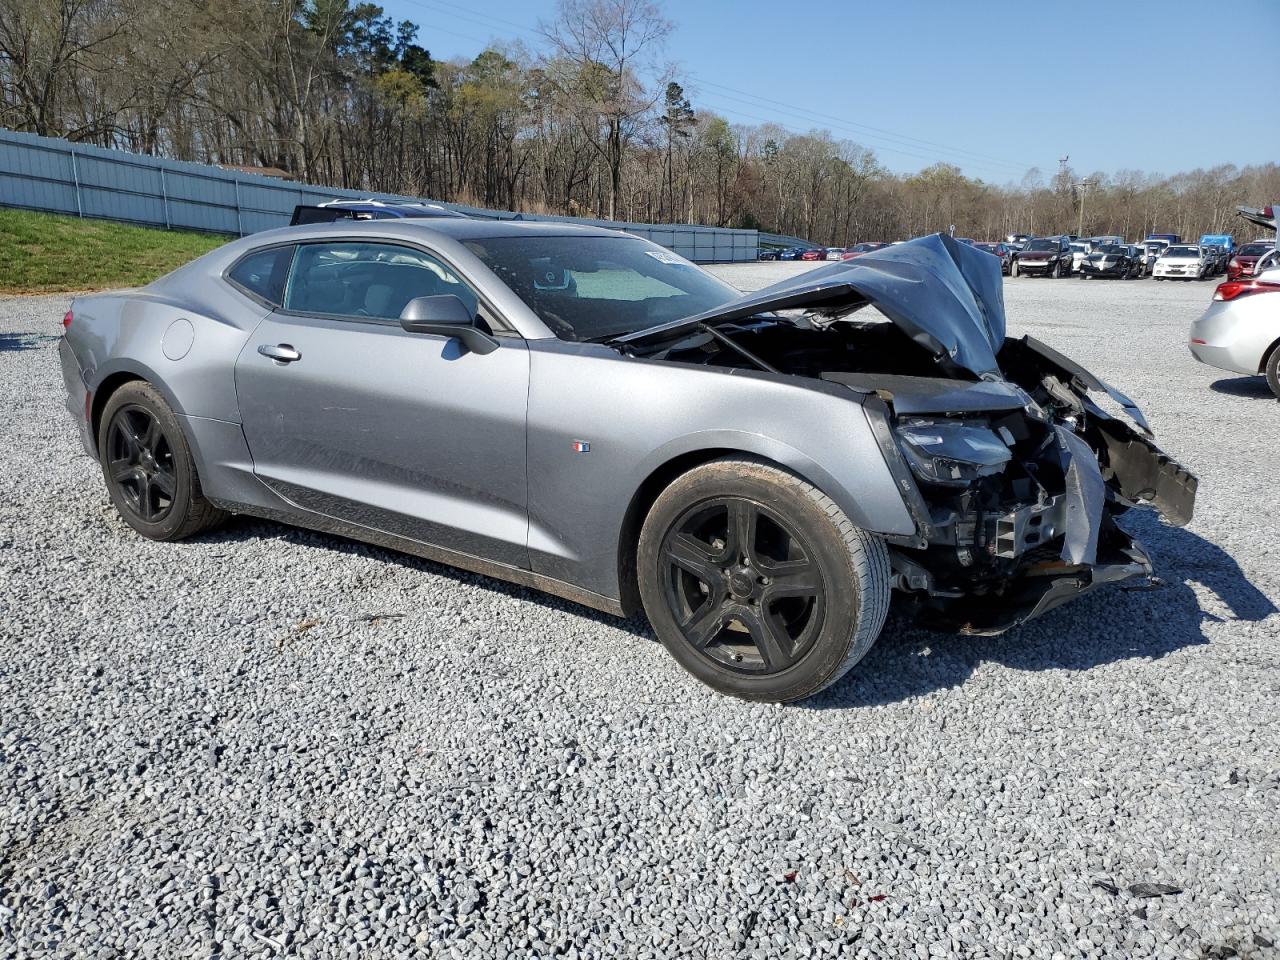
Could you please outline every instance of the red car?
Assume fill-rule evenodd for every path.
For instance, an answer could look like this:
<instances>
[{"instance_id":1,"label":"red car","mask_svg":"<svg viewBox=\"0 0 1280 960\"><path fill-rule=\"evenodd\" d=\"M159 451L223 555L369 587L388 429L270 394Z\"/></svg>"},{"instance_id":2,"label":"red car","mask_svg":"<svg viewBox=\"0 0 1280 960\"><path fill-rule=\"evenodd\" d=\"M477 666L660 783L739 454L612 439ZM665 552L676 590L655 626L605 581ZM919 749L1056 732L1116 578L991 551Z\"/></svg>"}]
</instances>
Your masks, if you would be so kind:
<instances>
[{"instance_id":1,"label":"red car","mask_svg":"<svg viewBox=\"0 0 1280 960\"><path fill-rule=\"evenodd\" d=\"M891 245L885 242L863 242L857 244L850 248L842 255L842 259L846 260L853 259L863 254L872 252Z\"/></svg>"},{"instance_id":2,"label":"red car","mask_svg":"<svg viewBox=\"0 0 1280 960\"><path fill-rule=\"evenodd\" d=\"M826 254L825 249L809 249L802 252L798 259L804 261L816 261L825 260Z\"/></svg>"},{"instance_id":3,"label":"red car","mask_svg":"<svg viewBox=\"0 0 1280 960\"><path fill-rule=\"evenodd\" d=\"M1227 269L1227 280L1232 281L1253 276L1257 262L1262 256L1275 248L1271 243L1263 241L1255 241L1243 245L1229 261Z\"/></svg>"},{"instance_id":4,"label":"red car","mask_svg":"<svg viewBox=\"0 0 1280 960\"><path fill-rule=\"evenodd\" d=\"M1007 275L1010 271L1012 259L1012 250L1005 242L974 242L974 247L990 254L1000 257L1002 274Z\"/></svg>"}]
</instances>

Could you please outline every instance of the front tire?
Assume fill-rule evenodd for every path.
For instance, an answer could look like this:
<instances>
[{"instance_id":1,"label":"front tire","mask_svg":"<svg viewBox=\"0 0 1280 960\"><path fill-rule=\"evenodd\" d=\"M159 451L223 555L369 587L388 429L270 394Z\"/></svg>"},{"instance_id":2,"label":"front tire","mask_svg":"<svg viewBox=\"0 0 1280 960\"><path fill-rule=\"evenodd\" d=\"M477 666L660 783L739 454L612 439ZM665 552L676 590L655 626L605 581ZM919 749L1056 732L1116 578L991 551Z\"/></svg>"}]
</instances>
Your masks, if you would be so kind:
<instances>
[{"instance_id":1,"label":"front tire","mask_svg":"<svg viewBox=\"0 0 1280 960\"><path fill-rule=\"evenodd\" d=\"M809 697L839 679L867 653L883 626L890 600L890 563L885 541L854 526L834 502L801 478L775 466L753 459L726 458L698 466L675 480L656 500L643 525L637 551L638 580L645 611L664 646L685 669L719 692L749 700L787 702Z\"/></svg>"},{"instance_id":2,"label":"front tire","mask_svg":"<svg viewBox=\"0 0 1280 960\"><path fill-rule=\"evenodd\" d=\"M1053 266L1051 273L1052 278L1057 279L1062 276L1062 266L1060 261L1056 261Z\"/></svg>"},{"instance_id":3,"label":"front tire","mask_svg":"<svg viewBox=\"0 0 1280 960\"><path fill-rule=\"evenodd\" d=\"M1013 260L1010 265L1009 275L1011 279L1013 278L1017 278L1019 275L1018 265L1016 260Z\"/></svg>"},{"instance_id":4,"label":"front tire","mask_svg":"<svg viewBox=\"0 0 1280 960\"><path fill-rule=\"evenodd\" d=\"M146 538L162 541L182 540L220 523L227 516L204 497L189 444L170 406L153 386L141 381L127 383L110 396L103 411L98 436L99 459L111 501L127 524Z\"/></svg>"}]
</instances>

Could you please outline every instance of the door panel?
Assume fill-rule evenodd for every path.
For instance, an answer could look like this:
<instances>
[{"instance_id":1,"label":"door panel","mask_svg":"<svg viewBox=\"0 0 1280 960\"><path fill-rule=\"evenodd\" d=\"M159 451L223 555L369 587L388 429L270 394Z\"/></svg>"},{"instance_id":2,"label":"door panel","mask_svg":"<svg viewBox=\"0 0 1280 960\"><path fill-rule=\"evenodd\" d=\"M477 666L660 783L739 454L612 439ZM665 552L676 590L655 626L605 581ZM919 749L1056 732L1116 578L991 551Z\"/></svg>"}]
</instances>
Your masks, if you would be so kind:
<instances>
[{"instance_id":1,"label":"door panel","mask_svg":"<svg viewBox=\"0 0 1280 960\"><path fill-rule=\"evenodd\" d=\"M405 332L394 322L297 316L276 312L259 324L236 363L236 384L244 428L258 477L300 507L369 527L511 565L528 566L525 440L529 355L522 340L504 336L498 349L484 357L467 351L457 340ZM287 358L291 347L298 359L280 361L259 352L260 347Z\"/></svg>"}]
</instances>

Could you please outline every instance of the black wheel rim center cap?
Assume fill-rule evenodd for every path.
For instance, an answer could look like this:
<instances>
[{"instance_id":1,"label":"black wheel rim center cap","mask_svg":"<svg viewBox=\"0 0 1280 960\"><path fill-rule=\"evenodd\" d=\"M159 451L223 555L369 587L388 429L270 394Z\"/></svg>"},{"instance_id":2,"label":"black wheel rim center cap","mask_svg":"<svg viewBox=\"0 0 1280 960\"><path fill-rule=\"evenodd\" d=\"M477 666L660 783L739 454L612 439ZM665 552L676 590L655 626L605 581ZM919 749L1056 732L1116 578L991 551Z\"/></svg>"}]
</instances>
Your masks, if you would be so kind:
<instances>
[{"instance_id":1,"label":"black wheel rim center cap","mask_svg":"<svg viewBox=\"0 0 1280 960\"><path fill-rule=\"evenodd\" d=\"M752 596L755 586L754 577L749 570L733 570L729 576L729 589L733 596L739 599L744 599Z\"/></svg>"}]
</instances>

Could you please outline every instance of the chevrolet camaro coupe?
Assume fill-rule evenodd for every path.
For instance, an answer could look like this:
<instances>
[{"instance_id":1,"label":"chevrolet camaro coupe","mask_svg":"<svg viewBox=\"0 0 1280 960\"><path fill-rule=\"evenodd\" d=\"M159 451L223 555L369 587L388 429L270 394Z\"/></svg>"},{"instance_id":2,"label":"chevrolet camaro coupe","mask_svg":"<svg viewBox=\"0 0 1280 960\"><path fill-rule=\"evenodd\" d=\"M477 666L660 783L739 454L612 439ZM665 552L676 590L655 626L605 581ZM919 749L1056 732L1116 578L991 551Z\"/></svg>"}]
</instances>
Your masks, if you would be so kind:
<instances>
[{"instance_id":1,"label":"chevrolet camaro coupe","mask_svg":"<svg viewBox=\"0 0 1280 960\"><path fill-rule=\"evenodd\" d=\"M550 223L442 219L348 222L277 229L232 242L140 289L76 298L59 348L70 410L123 520L144 537L173 541L198 534L233 514L249 514L359 539L556 594L620 616L643 611L674 659L715 689L752 700L789 701L813 695L848 671L875 642L895 590L905 611L952 630L992 635L1103 585L1149 580L1152 562L1115 518L1144 501L1178 525L1191 518L1197 480L1156 447L1145 419L1130 399L1035 339L1006 337L999 260L938 234L818 268L746 296L668 250L624 233Z\"/></svg>"}]
</instances>

